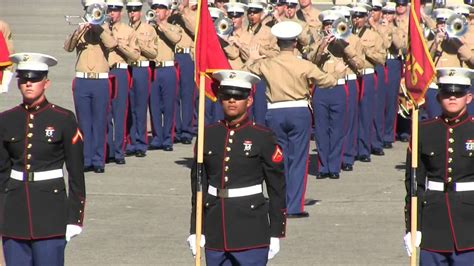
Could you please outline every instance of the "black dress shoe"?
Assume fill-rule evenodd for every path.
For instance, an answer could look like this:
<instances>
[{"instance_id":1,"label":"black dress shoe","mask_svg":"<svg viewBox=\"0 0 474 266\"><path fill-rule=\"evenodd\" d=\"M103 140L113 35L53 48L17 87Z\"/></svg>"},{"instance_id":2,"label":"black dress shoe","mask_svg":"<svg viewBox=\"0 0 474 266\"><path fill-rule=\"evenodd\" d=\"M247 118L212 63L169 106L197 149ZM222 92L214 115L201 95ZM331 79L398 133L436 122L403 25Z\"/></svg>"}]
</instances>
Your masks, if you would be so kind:
<instances>
[{"instance_id":1,"label":"black dress shoe","mask_svg":"<svg viewBox=\"0 0 474 266\"><path fill-rule=\"evenodd\" d=\"M146 157L146 152L142 151L136 151L135 156L138 157Z\"/></svg>"},{"instance_id":2,"label":"black dress shoe","mask_svg":"<svg viewBox=\"0 0 474 266\"><path fill-rule=\"evenodd\" d=\"M385 149L389 149L393 148L393 147L392 143L388 142L386 142L383 144L383 148Z\"/></svg>"},{"instance_id":3,"label":"black dress shoe","mask_svg":"<svg viewBox=\"0 0 474 266\"><path fill-rule=\"evenodd\" d=\"M329 177L331 179L339 179L340 177L339 173L331 173Z\"/></svg>"},{"instance_id":4,"label":"black dress shoe","mask_svg":"<svg viewBox=\"0 0 474 266\"><path fill-rule=\"evenodd\" d=\"M319 173L316 175L316 179L325 179L329 177L331 175L328 173Z\"/></svg>"},{"instance_id":5,"label":"black dress shoe","mask_svg":"<svg viewBox=\"0 0 474 266\"><path fill-rule=\"evenodd\" d=\"M121 165L126 164L126 163L125 159L121 158L123 159L115 159L115 163Z\"/></svg>"},{"instance_id":6,"label":"black dress shoe","mask_svg":"<svg viewBox=\"0 0 474 266\"><path fill-rule=\"evenodd\" d=\"M104 173L105 171L104 167L96 166L94 168L94 172L97 173Z\"/></svg>"},{"instance_id":7,"label":"black dress shoe","mask_svg":"<svg viewBox=\"0 0 474 266\"><path fill-rule=\"evenodd\" d=\"M85 166L84 168L84 172L90 172L94 170L94 167L92 166Z\"/></svg>"},{"instance_id":8,"label":"black dress shoe","mask_svg":"<svg viewBox=\"0 0 474 266\"><path fill-rule=\"evenodd\" d=\"M342 170L345 171L353 171L353 165L349 164L343 164L342 166Z\"/></svg>"},{"instance_id":9,"label":"black dress shoe","mask_svg":"<svg viewBox=\"0 0 474 266\"><path fill-rule=\"evenodd\" d=\"M115 162L115 158L106 158L105 163L108 164L114 162Z\"/></svg>"},{"instance_id":10,"label":"black dress shoe","mask_svg":"<svg viewBox=\"0 0 474 266\"><path fill-rule=\"evenodd\" d=\"M180 142L183 144L188 145L192 143L192 141L188 139L185 139Z\"/></svg>"},{"instance_id":11,"label":"black dress shoe","mask_svg":"<svg viewBox=\"0 0 474 266\"><path fill-rule=\"evenodd\" d=\"M166 151L173 151L173 147L171 146L167 146L169 147L164 147L163 150Z\"/></svg>"},{"instance_id":12,"label":"black dress shoe","mask_svg":"<svg viewBox=\"0 0 474 266\"><path fill-rule=\"evenodd\" d=\"M402 142L408 142L409 140L409 138L407 137L401 137L400 140Z\"/></svg>"},{"instance_id":13,"label":"black dress shoe","mask_svg":"<svg viewBox=\"0 0 474 266\"><path fill-rule=\"evenodd\" d=\"M362 155L364 156L360 156L358 157L359 161L364 162L371 162L371 160L369 156Z\"/></svg>"},{"instance_id":14,"label":"black dress shoe","mask_svg":"<svg viewBox=\"0 0 474 266\"><path fill-rule=\"evenodd\" d=\"M382 156L385 155L384 151L381 149L375 149L370 152L374 155L378 156Z\"/></svg>"},{"instance_id":15,"label":"black dress shoe","mask_svg":"<svg viewBox=\"0 0 474 266\"><path fill-rule=\"evenodd\" d=\"M149 145L148 150L158 150L163 148L158 146Z\"/></svg>"},{"instance_id":16,"label":"black dress shoe","mask_svg":"<svg viewBox=\"0 0 474 266\"><path fill-rule=\"evenodd\" d=\"M292 214L287 214L287 218L304 218L309 217L309 213L305 211L304 212Z\"/></svg>"},{"instance_id":17,"label":"black dress shoe","mask_svg":"<svg viewBox=\"0 0 474 266\"><path fill-rule=\"evenodd\" d=\"M126 151L125 156L126 157L135 156L137 153L138 152L132 151Z\"/></svg>"}]
</instances>

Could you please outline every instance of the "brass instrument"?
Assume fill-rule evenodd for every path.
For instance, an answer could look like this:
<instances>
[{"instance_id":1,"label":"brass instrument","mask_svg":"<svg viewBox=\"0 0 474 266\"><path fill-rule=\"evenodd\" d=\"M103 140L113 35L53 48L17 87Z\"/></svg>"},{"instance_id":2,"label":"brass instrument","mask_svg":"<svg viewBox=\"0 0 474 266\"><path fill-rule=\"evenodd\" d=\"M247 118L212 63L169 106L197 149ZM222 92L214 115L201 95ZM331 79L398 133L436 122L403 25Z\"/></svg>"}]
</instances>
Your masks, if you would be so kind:
<instances>
[{"instance_id":1,"label":"brass instrument","mask_svg":"<svg viewBox=\"0 0 474 266\"><path fill-rule=\"evenodd\" d=\"M109 19L109 17L107 14L107 5L104 3L95 3L87 7L86 12L83 16L74 16L66 15L64 16L66 21L70 25L81 25L87 23L89 23L95 25L101 25ZM72 19L77 19L81 20L81 22L75 23L72 22Z\"/></svg>"},{"instance_id":2,"label":"brass instrument","mask_svg":"<svg viewBox=\"0 0 474 266\"><path fill-rule=\"evenodd\" d=\"M343 39L343 40L347 39L350 35L352 31L352 27L348 20L344 17L340 17L333 22L331 31L335 38L338 39Z\"/></svg>"},{"instance_id":3,"label":"brass instrument","mask_svg":"<svg viewBox=\"0 0 474 266\"><path fill-rule=\"evenodd\" d=\"M231 19L221 16L214 21L214 25L216 30L217 35L221 37L226 37L230 35L233 31L233 23Z\"/></svg>"},{"instance_id":4,"label":"brass instrument","mask_svg":"<svg viewBox=\"0 0 474 266\"><path fill-rule=\"evenodd\" d=\"M170 10L178 10L179 5L183 2L180 0L172 0Z\"/></svg>"},{"instance_id":5,"label":"brass instrument","mask_svg":"<svg viewBox=\"0 0 474 266\"><path fill-rule=\"evenodd\" d=\"M465 16L456 13L456 14L451 15L446 21L446 32L449 38L459 38L463 36L468 30L469 24Z\"/></svg>"},{"instance_id":6,"label":"brass instrument","mask_svg":"<svg viewBox=\"0 0 474 266\"><path fill-rule=\"evenodd\" d=\"M145 14L145 20L146 20L148 24L156 24L155 18L156 20L156 14L154 10L153 9L149 9Z\"/></svg>"},{"instance_id":7,"label":"brass instrument","mask_svg":"<svg viewBox=\"0 0 474 266\"><path fill-rule=\"evenodd\" d=\"M274 7L275 8L273 4L269 3L265 8L264 13L267 15L272 15L274 11Z\"/></svg>"}]
</instances>

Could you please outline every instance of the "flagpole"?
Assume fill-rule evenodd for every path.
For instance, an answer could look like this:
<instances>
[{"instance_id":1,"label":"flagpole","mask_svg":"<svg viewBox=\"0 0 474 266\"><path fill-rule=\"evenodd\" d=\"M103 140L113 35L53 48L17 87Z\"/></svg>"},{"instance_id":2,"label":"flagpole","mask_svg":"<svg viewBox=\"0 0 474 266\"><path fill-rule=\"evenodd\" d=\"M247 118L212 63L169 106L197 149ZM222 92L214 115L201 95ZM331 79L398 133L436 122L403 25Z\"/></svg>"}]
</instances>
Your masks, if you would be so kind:
<instances>
[{"instance_id":1,"label":"flagpole","mask_svg":"<svg viewBox=\"0 0 474 266\"><path fill-rule=\"evenodd\" d=\"M415 103L412 110L412 131L411 154L411 171L410 182L411 204L411 238L412 254L410 258L410 266L417 266L417 250L416 246L417 226L418 209L417 211L418 204L417 201L417 191L416 172L418 165L418 111L419 113L418 105Z\"/></svg>"},{"instance_id":2,"label":"flagpole","mask_svg":"<svg viewBox=\"0 0 474 266\"><path fill-rule=\"evenodd\" d=\"M202 230L202 208L203 194L202 189L203 167L203 156L204 134L204 119L205 97L205 77L206 73L200 71L199 76L200 81L199 84L199 94L198 117L198 135L197 142L198 140L197 151L197 173L196 214L196 247L195 266L201 266L201 246L200 246Z\"/></svg>"}]
</instances>

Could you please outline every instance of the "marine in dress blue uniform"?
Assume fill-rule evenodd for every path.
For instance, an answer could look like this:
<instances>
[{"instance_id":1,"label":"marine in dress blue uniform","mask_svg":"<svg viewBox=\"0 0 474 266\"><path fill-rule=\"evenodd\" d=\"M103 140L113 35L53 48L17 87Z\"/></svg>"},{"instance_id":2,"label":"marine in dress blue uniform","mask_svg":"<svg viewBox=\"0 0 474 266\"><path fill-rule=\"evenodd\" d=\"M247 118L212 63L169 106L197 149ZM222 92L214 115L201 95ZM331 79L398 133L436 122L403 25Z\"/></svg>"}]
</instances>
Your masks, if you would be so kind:
<instances>
[{"instance_id":1,"label":"marine in dress blue uniform","mask_svg":"<svg viewBox=\"0 0 474 266\"><path fill-rule=\"evenodd\" d=\"M206 127L204 139L204 164L205 174L203 178L204 204L202 245L205 244L206 264L210 266L219 265L267 265L267 260L274 257L280 248L279 239L286 236L285 178L283 172L283 154L271 130L253 122L248 117L247 110L254 100L249 97L252 85L260 80L257 76L247 72L234 70L224 70L213 73L213 77L220 82L218 97L223 107L225 119ZM192 167L191 180L193 195L192 199L191 234L188 239L192 253L196 252L195 221L196 165ZM269 199L264 198L262 184L265 181Z\"/></svg>"},{"instance_id":2,"label":"marine in dress blue uniform","mask_svg":"<svg viewBox=\"0 0 474 266\"><path fill-rule=\"evenodd\" d=\"M74 115L71 111L48 102L44 93L51 83L47 76L49 66L57 65L56 59L50 56L36 53L20 53L10 56L11 61L18 64L17 69L18 84L23 98L23 103L0 114L0 189L1 193L0 208L0 232L3 238L3 251L7 265L64 265L64 252L66 244L72 237L81 233L84 215L85 197L83 146L83 139ZM64 163L68 173L68 192L67 194L63 173Z\"/></svg>"},{"instance_id":3,"label":"marine in dress blue uniform","mask_svg":"<svg viewBox=\"0 0 474 266\"><path fill-rule=\"evenodd\" d=\"M438 68L437 72L438 80L438 100L442 108L442 114L435 118L423 121L419 124L418 157L418 165L416 169L418 206L418 224L416 240L421 249L420 258L420 265L474 265L474 234L472 230L474 223L474 213L472 207L474 199L474 119L467 111L467 105L473 100L469 89L473 75L473 70L458 68ZM410 232L410 211L411 155L410 150L407 157L406 185L407 191L405 212L406 220L406 231ZM404 239L408 254L412 253L411 240L411 232L407 234Z\"/></svg>"}]
</instances>

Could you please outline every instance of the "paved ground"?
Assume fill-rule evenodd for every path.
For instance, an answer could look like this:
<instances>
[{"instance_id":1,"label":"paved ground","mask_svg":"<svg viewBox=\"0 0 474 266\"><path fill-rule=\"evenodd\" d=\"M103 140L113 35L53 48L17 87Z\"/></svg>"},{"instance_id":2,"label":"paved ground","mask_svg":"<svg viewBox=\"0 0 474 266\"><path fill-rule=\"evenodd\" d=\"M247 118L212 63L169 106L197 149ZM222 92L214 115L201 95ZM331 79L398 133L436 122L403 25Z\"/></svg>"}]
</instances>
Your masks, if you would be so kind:
<instances>
[{"instance_id":1,"label":"paved ground","mask_svg":"<svg viewBox=\"0 0 474 266\"><path fill-rule=\"evenodd\" d=\"M144 159L128 158L126 166L108 165L105 174L86 174L87 200L84 232L68 244L66 258L67 265L193 265L193 259L184 241L188 235L190 204L189 171L188 166L191 160L191 146L175 145L175 152L151 151ZM403 205L404 189L403 180L404 154L406 144L396 143L393 149L387 151L385 157L373 157L373 162L369 164L357 163L354 172L344 173L340 180L314 180L315 155L312 155L310 174L308 178L307 197L318 200L317 204L306 207L312 216L306 219L288 221L287 238L282 241L280 253L269 265L400 265L408 262L402 246L402 238L404 231ZM64 23L63 15L82 15L80 1L30 0L1 0L0 19L7 21L13 29L16 51L43 52L57 57L61 63L51 71L50 76L54 84L48 92L48 99L67 108L73 109L71 90L71 81L74 71L75 54L65 52L62 48L63 40L75 28ZM8 94L0 94L0 112L19 103L20 97L14 82Z\"/></svg>"}]
</instances>

